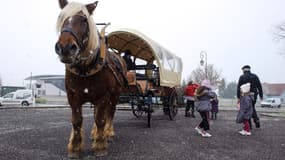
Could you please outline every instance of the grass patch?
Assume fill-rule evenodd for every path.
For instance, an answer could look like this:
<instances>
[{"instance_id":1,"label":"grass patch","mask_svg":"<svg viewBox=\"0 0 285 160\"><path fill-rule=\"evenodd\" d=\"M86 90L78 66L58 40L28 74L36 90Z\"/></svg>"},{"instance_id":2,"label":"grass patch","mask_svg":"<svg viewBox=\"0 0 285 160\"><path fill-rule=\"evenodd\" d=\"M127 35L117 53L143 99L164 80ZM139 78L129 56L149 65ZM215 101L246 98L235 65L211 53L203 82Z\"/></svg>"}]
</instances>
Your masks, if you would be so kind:
<instances>
[{"instance_id":1,"label":"grass patch","mask_svg":"<svg viewBox=\"0 0 285 160\"><path fill-rule=\"evenodd\" d=\"M285 117L285 112L278 113L280 114L280 116Z\"/></svg>"},{"instance_id":2,"label":"grass patch","mask_svg":"<svg viewBox=\"0 0 285 160\"><path fill-rule=\"evenodd\" d=\"M47 100L43 98L39 97L37 98L36 98L35 102L41 104L46 104L47 102Z\"/></svg>"},{"instance_id":3,"label":"grass patch","mask_svg":"<svg viewBox=\"0 0 285 160\"><path fill-rule=\"evenodd\" d=\"M263 115L268 116L277 117L281 117L285 118L285 112L282 112L278 113L263 113Z\"/></svg>"}]
</instances>

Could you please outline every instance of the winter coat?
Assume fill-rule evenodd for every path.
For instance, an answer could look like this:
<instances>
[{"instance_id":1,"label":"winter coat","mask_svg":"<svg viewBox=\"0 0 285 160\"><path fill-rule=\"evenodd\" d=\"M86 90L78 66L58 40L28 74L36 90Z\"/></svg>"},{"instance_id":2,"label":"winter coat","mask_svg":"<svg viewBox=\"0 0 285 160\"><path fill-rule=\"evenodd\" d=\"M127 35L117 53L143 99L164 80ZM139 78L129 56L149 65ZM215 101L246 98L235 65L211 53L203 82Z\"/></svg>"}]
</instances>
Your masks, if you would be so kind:
<instances>
[{"instance_id":1,"label":"winter coat","mask_svg":"<svg viewBox=\"0 0 285 160\"><path fill-rule=\"evenodd\" d=\"M195 97L195 93L196 89L200 86L197 84L191 84L187 86L184 91L185 98L190 101L194 101L195 100L194 95Z\"/></svg>"},{"instance_id":2,"label":"winter coat","mask_svg":"<svg viewBox=\"0 0 285 160\"><path fill-rule=\"evenodd\" d=\"M212 107L210 100L212 98L214 98L214 93L208 88L204 86L200 86L196 91L196 98L195 105L196 109L198 112L205 111L211 111Z\"/></svg>"},{"instance_id":3,"label":"winter coat","mask_svg":"<svg viewBox=\"0 0 285 160\"><path fill-rule=\"evenodd\" d=\"M251 87L250 85L250 92L253 92L254 94L254 99L256 100L258 93L261 99L262 97L263 99L263 92L261 83L257 75L254 74L249 71L245 71L243 75L241 75L238 82L237 91L237 97L240 98L240 86L247 83L250 83Z\"/></svg>"},{"instance_id":4,"label":"winter coat","mask_svg":"<svg viewBox=\"0 0 285 160\"><path fill-rule=\"evenodd\" d=\"M216 98L215 98L211 100L211 103L212 107L211 112L216 113L218 113L218 106L219 100Z\"/></svg>"},{"instance_id":5,"label":"winter coat","mask_svg":"<svg viewBox=\"0 0 285 160\"><path fill-rule=\"evenodd\" d=\"M248 121L251 117L252 118L253 109L253 105L252 102L254 97L252 96L254 95L245 95L240 97L240 109L237 115L237 117L236 122L239 123L243 123L243 122L246 118Z\"/></svg>"},{"instance_id":6,"label":"winter coat","mask_svg":"<svg viewBox=\"0 0 285 160\"><path fill-rule=\"evenodd\" d=\"M125 61L127 66L127 70L131 70L135 69L135 65L132 60L130 55L124 55L123 58Z\"/></svg>"},{"instance_id":7,"label":"winter coat","mask_svg":"<svg viewBox=\"0 0 285 160\"><path fill-rule=\"evenodd\" d=\"M196 89L200 86L197 84L191 84L186 87L184 92L185 96L193 96L194 98L195 94Z\"/></svg>"}]
</instances>

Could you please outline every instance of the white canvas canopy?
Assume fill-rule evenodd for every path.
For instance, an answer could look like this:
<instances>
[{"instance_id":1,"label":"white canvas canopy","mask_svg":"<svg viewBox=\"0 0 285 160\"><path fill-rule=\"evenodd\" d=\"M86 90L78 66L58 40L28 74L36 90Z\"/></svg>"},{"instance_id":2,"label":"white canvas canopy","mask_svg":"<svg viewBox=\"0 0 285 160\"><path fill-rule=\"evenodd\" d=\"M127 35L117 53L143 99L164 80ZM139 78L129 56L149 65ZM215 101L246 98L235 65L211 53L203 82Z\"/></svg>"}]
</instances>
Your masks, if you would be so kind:
<instances>
[{"instance_id":1,"label":"white canvas canopy","mask_svg":"<svg viewBox=\"0 0 285 160\"><path fill-rule=\"evenodd\" d=\"M108 47L114 49L119 53L125 52L127 50L131 51L132 55L137 58L143 59L149 63L153 63L158 65L159 69L160 77L160 85L163 86L171 87L175 86L180 85L181 80L182 66L182 61L181 59L164 48L157 43L138 31L131 29L121 29L112 32L108 34Z\"/></svg>"}]
</instances>

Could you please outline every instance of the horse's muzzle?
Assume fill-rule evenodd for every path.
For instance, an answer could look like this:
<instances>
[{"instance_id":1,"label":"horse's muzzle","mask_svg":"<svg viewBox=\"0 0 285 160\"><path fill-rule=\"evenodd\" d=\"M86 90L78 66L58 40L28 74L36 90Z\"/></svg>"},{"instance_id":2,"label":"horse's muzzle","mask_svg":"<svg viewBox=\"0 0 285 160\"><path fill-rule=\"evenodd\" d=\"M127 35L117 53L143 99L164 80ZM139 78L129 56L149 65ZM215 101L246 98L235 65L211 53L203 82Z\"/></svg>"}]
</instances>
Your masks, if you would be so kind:
<instances>
[{"instance_id":1,"label":"horse's muzzle","mask_svg":"<svg viewBox=\"0 0 285 160\"><path fill-rule=\"evenodd\" d=\"M55 51L58 55L61 61L61 62L66 63L72 63L75 59L76 55L79 54L79 47L75 44L69 44L64 47L63 48L61 44L57 42L55 45Z\"/></svg>"}]
</instances>

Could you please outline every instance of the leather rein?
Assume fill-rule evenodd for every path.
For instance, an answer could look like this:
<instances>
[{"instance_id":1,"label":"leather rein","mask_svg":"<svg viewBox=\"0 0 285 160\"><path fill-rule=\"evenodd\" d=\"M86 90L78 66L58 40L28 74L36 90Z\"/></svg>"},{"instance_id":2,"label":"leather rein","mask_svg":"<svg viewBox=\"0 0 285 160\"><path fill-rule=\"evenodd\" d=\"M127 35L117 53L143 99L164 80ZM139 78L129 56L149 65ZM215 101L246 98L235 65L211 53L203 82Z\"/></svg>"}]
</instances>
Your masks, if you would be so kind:
<instances>
[{"instance_id":1,"label":"leather rein","mask_svg":"<svg viewBox=\"0 0 285 160\"><path fill-rule=\"evenodd\" d=\"M75 62L71 64L66 64L66 68L67 70L75 75L82 77L87 77L91 76L95 74L101 70L105 64L105 61L107 49L105 39L105 29L111 24L109 23L104 23L105 26L102 28L100 33L98 33L99 35L99 46L93 50L87 51L85 52L89 52L88 56L84 57L81 57L81 54L77 55ZM81 53L85 50L87 45L86 46L86 41L87 43L89 39L84 39L80 41L76 33L70 28L67 28L67 27L62 29L61 33L66 32L70 33L75 39L80 48L79 51ZM84 68L84 69L81 68L85 67Z\"/></svg>"}]
</instances>

